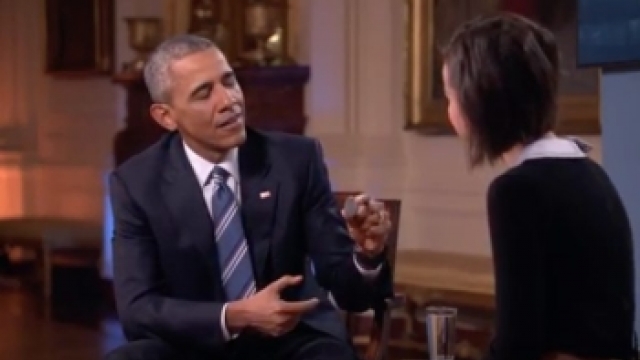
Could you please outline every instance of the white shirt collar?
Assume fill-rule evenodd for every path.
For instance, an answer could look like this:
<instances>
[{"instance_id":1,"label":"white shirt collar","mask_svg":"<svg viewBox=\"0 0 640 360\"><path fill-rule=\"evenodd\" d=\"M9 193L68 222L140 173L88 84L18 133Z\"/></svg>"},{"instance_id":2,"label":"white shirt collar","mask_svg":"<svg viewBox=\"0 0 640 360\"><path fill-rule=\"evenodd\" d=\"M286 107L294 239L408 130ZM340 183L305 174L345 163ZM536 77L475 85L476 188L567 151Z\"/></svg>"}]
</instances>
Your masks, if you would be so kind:
<instances>
[{"instance_id":1,"label":"white shirt collar","mask_svg":"<svg viewBox=\"0 0 640 360\"><path fill-rule=\"evenodd\" d=\"M519 164L529 159L546 158L583 158L587 156L576 142L581 140L567 138L553 137L542 138L526 146L522 151L517 162Z\"/></svg>"},{"instance_id":2,"label":"white shirt collar","mask_svg":"<svg viewBox=\"0 0 640 360\"><path fill-rule=\"evenodd\" d=\"M195 173L201 187L204 187L206 182L215 166L220 166L227 170L233 179L238 183L240 180L238 166L238 154L237 147L229 151L229 152L221 162L217 164L210 162L194 152L187 144L183 142L184 149L188 160L190 163Z\"/></svg>"}]
</instances>

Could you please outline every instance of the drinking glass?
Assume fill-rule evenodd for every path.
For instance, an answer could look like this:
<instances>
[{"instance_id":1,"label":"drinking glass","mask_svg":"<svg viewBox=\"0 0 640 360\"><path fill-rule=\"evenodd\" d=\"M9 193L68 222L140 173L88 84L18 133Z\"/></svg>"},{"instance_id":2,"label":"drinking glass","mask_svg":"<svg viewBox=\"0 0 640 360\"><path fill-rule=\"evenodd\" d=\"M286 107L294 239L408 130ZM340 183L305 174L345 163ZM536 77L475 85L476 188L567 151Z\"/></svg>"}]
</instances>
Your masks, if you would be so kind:
<instances>
[{"instance_id":1,"label":"drinking glass","mask_svg":"<svg viewBox=\"0 0 640 360\"><path fill-rule=\"evenodd\" d=\"M438 306L430 306L425 309L426 314L425 317L428 351L430 360L454 360L455 338L455 333L457 313L457 308Z\"/></svg>"}]
</instances>

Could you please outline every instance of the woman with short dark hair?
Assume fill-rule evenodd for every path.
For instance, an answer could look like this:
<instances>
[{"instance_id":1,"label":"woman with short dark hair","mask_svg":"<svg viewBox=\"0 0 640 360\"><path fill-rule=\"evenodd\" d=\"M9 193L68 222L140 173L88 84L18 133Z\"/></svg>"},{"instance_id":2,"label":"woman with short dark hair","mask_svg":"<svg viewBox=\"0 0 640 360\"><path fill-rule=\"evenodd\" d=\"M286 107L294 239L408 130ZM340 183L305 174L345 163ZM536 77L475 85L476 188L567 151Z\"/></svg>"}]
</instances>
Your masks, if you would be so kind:
<instances>
[{"instance_id":1,"label":"woman with short dark hair","mask_svg":"<svg viewBox=\"0 0 640 360\"><path fill-rule=\"evenodd\" d=\"M575 141L555 136L553 130L556 123L559 69L558 50L552 33L535 23L517 15L500 14L471 21L459 28L444 51L443 77L450 121L458 134L467 141L471 166L504 161L512 167L492 181L488 191L488 215L496 284L496 333L489 352L489 359L522 360L548 358L627 359L634 357L633 328L635 310L632 235L626 212L615 188L602 168L588 157Z\"/></svg>"}]
</instances>

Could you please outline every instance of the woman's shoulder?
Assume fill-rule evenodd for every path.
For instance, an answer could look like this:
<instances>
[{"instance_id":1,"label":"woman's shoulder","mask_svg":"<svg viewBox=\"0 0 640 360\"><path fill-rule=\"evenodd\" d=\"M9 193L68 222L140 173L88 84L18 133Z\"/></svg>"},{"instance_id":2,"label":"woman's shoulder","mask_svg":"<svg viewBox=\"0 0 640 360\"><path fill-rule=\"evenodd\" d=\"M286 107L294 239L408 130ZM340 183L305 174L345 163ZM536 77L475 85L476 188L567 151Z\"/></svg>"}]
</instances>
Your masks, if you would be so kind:
<instances>
[{"instance_id":1,"label":"woman's shoulder","mask_svg":"<svg viewBox=\"0 0 640 360\"><path fill-rule=\"evenodd\" d=\"M506 171L495 178L489 186L488 193L489 200L505 199L512 202L533 200L537 203L541 203L543 199L553 200L570 199L575 192L575 188L588 189L595 191L602 191L601 187L609 182L606 174L597 163L588 158L563 159L559 158L541 158L526 161Z\"/></svg>"},{"instance_id":2,"label":"woman's shoulder","mask_svg":"<svg viewBox=\"0 0 640 360\"><path fill-rule=\"evenodd\" d=\"M507 170L492 181L491 187L529 187L543 184L547 187L555 185L562 186L562 180L572 181L576 178L588 179L587 174L604 173L600 166L592 160L588 158L541 158L537 159L529 159L518 165Z\"/></svg>"},{"instance_id":3,"label":"woman's shoulder","mask_svg":"<svg viewBox=\"0 0 640 360\"><path fill-rule=\"evenodd\" d=\"M488 201L495 201L515 203L524 202L532 203L530 202L540 203L541 200L556 192L563 181L561 173L567 170L565 160L547 158L541 159L528 160L507 170L493 179L488 188ZM581 159L577 162L582 162L585 160Z\"/></svg>"},{"instance_id":4,"label":"woman's shoulder","mask_svg":"<svg viewBox=\"0 0 640 360\"><path fill-rule=\"evenodd\" d=\"M537 189L535 174L528 170L522 165L520 165L507 170L493 179L489 185L488 190L489 199L502 198L502 197L507 198L520 197L529 194Z\"/></svg>"}]
</instances>

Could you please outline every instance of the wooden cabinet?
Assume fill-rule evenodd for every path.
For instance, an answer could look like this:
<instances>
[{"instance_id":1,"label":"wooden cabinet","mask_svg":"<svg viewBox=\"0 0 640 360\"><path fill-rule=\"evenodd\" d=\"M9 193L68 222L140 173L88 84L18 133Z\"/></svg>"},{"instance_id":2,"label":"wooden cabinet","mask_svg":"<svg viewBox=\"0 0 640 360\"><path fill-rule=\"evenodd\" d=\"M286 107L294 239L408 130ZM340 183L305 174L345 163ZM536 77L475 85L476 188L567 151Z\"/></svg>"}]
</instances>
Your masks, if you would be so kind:
<instances>
[{"instance_id":1,"label":"wooden cabinet","mask_svg":"<svg viewBox=\"0 0 640 360\"><path fill-rule=\"evenodd\" d=\"M309 68L305 66L284 66L280 67L257 67L236 69L236 76L244 92L247 124L258 129L279 131L298 134L304 134L307 121L304 108L304 87L309 78Z\"/></svg>"},{"instance_id":2,"label":"wooden cabinet","mask_svg":"<svg viewBox=\"0 0 640 360\"><path fill-rule=\"evenodd\" d=\"M125 127L117 133L114 139L113 149L115 162L116 166L121 165L127 159L143 150L158 140L161 135L166 131L156 123L151 117L149 109L152 102L148 91L141 74L120 73L113 78L113 82L124 87L126 91L126 108L127 112L125 120Z\"/></svg>"},{"instance_id":3,"label":"wooden cabinet","mask_svg":"<svg viewBox=\"0 0 640 360\"><path fill-rule=\"evenodd\" d=\"M299 134L304 134L307 120L304 110L304 88L310 77L309 66L291 66L263 67L242 67L235 69L236 75L244 93L247 114L246 119L248 125L257 129L270 130ZM127 89L127 106L126 127L118 132L114 140L114 153L116 166L132 156L154 143L165 131L150 117L149 110L151 100L141 74L132 74L122 73L114 77L113 81Z\"/></svg>"}]
</instances>

